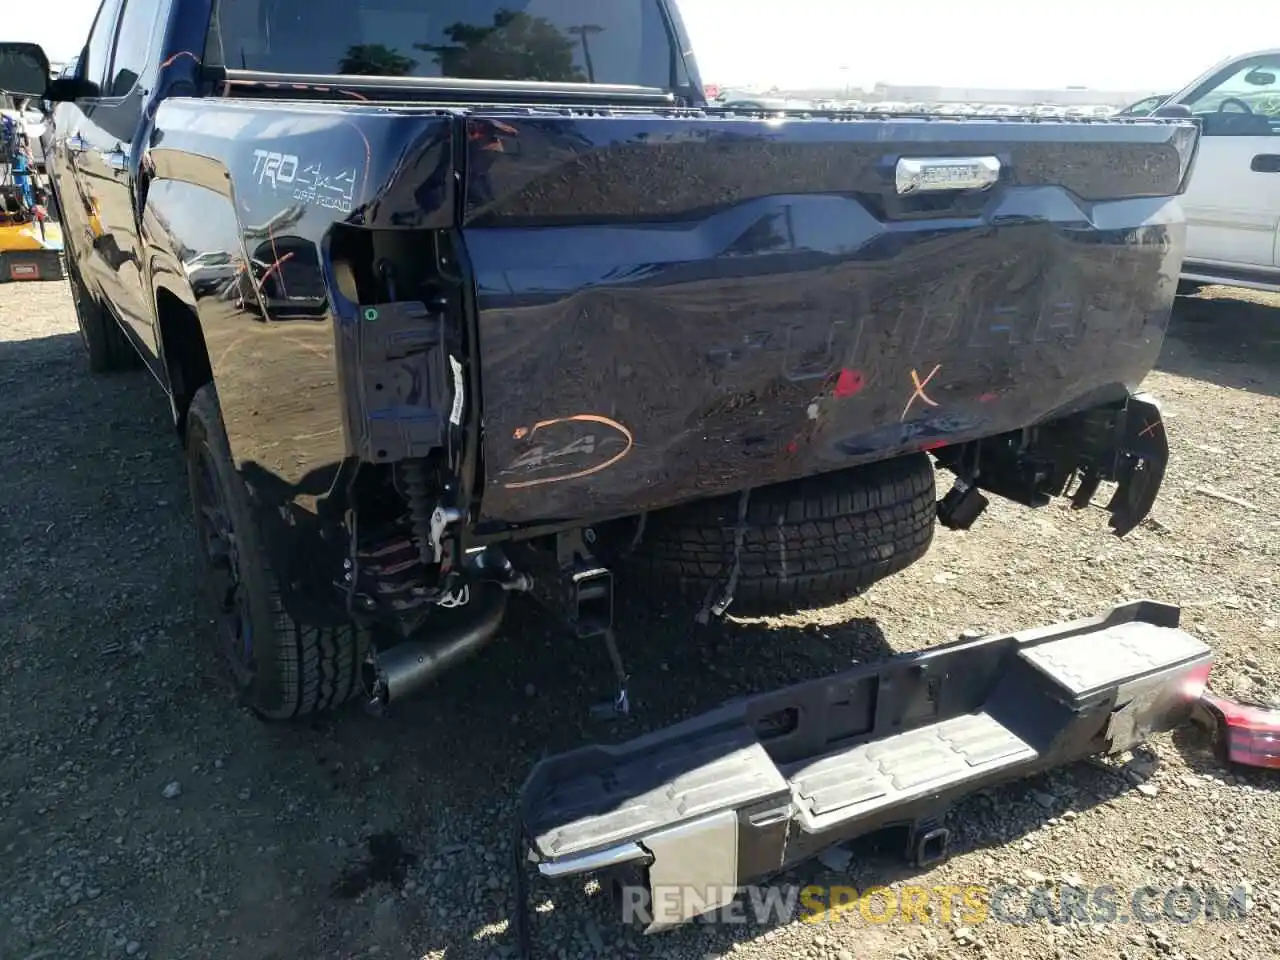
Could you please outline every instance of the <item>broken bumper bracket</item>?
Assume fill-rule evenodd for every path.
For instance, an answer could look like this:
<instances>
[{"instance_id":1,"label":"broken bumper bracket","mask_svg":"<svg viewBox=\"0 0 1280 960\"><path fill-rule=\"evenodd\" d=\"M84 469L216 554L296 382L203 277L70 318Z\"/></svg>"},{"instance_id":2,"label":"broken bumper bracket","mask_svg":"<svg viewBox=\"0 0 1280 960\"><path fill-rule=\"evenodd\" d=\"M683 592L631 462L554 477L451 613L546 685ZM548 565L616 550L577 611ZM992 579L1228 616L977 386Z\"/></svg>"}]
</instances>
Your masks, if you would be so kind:
<instances>
[{"instance_id":1,"label":"broken bumper bracket","mask_svg":"<svg viewBox=\"0 0 1280 960\"><path fill-rule=\"evenodd\" d=\"M1169 458L1168 440L1160 410L1154 398L1146 394L1138 394L1129 398L1120 419L1112 478L1117 482L1117 488L1106 509L1111 513L1110 525L1117 536L1125 536L1149 515L1161 487Z\"/></svg>"},{"instance_id":2,"label":"broken bumper bracket","mask_svg":"<svg viewBox=\"0 0 1280 960\"><path fill-rule=\"evenodd\" d=\"M840 842L893 825L908 826L914 860L931 863L945 853L947 836L941 821L950 805L969 793L1095 754L1122 751L1189 718L1204 689L1213 657L1208 646L1178 628L1179 608L1142 600L1087 620L949 644L736 701L698 717L620 745L588 746L540 761L521 792L521 861L531 860L545 878L626 871L647 889L646 929L651 932L675 926L726 904L744 884L776 874Z\"/></svg>"}]
</instances>

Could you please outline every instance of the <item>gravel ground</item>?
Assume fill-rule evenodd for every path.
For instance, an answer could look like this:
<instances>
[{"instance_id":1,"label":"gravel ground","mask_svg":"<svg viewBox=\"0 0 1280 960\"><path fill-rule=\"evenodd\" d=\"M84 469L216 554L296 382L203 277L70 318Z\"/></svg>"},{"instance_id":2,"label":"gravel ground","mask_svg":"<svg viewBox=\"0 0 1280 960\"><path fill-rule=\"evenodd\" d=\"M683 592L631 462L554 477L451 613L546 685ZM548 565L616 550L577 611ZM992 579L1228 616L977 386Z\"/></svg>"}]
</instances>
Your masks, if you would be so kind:
<instances>
[{"instance_id":1,"label":"gravel ground","mask_svg":"<svg viewBox=\"0 0 1280 960\"><path fill-rule=\"evenodd\" d=\"M1183 305L1151 389L1163 399L1176 458L1153 518L1122 542L1109 535L1102 511L1026 510L998 503L970 534L940 532L931 555L915 567L847 605L775 622L730 624L696 640L688 622L623 596L621 641L634 676L635 715L624 721L592 720L587 706L610 692L606 657L593 645L579 649L535 615L519 610L497 646L391 718L376 720L356 710L306 726L265 727L234 707L220 679L208 628L194 613L193 544L180 460L161 393L145 373L94 379L87 374L65 283L0 286L0 752L0 960L154 957L310 958L512 956L507 855L514 792L535 755L591 739L616 740L704 709L727 697L947 638L966 628L1009 629L1090 613L1139 595L1182 603L1187 624L1217 650L1214 684L1224 693L1280 701L1279 491L1271 473L1280 454L1280 301L1214 289ZM857 844L851 864L813 863L786 880L817 883L1086 885L1250 885L1249 915L1234 922L1141 925L893 923L695 925L645 940L616 925L603 899L578 886L536 887L535 936L539 957L913 958L918 957L1268 957L1280 954L1280 807L1275 776L1222 769L1193 729L1162 737L1134 758L1086 763L973 798L952 813L957 855L936 869L913 873L875 844Z\"/></svg>"}]
</instances>

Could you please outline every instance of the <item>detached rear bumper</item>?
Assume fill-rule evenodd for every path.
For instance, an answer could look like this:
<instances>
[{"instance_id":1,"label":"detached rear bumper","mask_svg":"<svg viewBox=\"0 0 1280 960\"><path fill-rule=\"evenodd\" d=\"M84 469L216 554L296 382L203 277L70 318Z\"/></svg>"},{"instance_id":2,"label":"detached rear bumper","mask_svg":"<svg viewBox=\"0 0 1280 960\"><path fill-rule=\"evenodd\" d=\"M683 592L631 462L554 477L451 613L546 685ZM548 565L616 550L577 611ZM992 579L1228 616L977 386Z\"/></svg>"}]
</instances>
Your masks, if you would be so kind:
<instances>
[{"instance_id":1,"label":"detached rear bumper","mask_svg":"<svg viewBox=\"0 0 1280 960\"><path fill-rule=\"evenodd\" d=\"M949 839L941 821L948 807L968 793L1094 754L1122 751L1189 718L1204 689L1213 658L1208 646L1178 628L1179 608L1143 600L1116 608L1102 617L947 645L737 701L686 722L617 746L590 746L543 760L534 768L521 793L523 825L533 859L544 876L561 876L638 866L649 891L648 930L663 929L724 905L739 887L808 859L829 845L892 825L909 826L913 859L922 864L942 857Z\"/></svg>"}]
</instances>

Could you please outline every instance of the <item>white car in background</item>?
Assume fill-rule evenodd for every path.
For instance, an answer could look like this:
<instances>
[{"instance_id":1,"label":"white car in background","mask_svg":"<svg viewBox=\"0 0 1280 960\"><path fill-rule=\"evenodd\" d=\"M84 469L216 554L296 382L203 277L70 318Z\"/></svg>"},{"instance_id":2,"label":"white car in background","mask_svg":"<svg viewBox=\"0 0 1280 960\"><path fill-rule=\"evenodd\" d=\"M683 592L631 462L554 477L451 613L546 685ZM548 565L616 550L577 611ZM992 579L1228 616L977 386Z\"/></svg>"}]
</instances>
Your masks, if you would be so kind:
<instances>
[{"instance_id":1,"label":"white car in background","mask_svg":"<svg viewBox=\"0 0 1280 960\"><path fill-rule=\"evenodd\" d=\"M1280 48L1242 55L1218 64L1158 107L1161 113L1182 104L1202 123L1202 137L1182 205L1187 219L1187 242L1181 278L1190 285L1216 283L1280 292Z\"/></svg>"}]
</instances>

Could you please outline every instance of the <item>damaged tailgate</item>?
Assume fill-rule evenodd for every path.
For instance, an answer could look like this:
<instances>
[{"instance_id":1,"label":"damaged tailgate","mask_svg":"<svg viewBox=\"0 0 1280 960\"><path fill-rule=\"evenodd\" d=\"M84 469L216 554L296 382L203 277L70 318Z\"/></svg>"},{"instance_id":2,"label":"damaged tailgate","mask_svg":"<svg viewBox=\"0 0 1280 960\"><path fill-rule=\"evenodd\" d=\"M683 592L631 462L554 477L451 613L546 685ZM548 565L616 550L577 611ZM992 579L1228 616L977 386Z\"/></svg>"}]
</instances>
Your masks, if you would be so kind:
<instances>
[{"instance_id":1,"label":"damaged tailgate","mask_svg":"<svg viewBox=\"0 0 1280 960\"><path fill-rule=\"evenodd\" d=\"M483 521L491 526L627 514L1009 431L1125 396L1154 365L1169 318L1185 227L1176 201L1197 142L1193 124L1161 120L1120 123L830 118L756 120L701 114L539 115L535 112L474 115L467 120L464 238L476 284L485 418Z\"/></svg>"}]
</instances>

